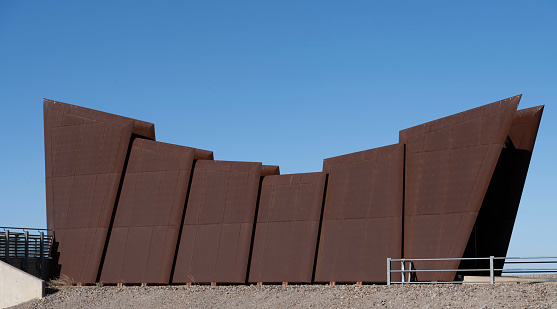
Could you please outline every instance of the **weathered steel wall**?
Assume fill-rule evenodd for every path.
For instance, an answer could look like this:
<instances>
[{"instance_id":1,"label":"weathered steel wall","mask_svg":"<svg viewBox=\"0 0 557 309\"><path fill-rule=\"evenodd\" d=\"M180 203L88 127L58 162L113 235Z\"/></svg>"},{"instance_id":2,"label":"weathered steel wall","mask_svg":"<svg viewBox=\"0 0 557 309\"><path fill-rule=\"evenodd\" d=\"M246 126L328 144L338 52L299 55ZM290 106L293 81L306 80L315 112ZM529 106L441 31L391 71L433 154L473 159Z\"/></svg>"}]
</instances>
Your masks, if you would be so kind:
<instances>
[{"instance_id":1,"label":"weathered steel wall","mask_svg":"<svg viewBox=\"0 0 557 309\"><path fill-rule=\"evenodd\" d=\"M261 163L218 161L199 161L195 166L177 258L173 279L173 283L245 283L246 279L261 173Z\"/></svg>"},{"instance_id":2,"label":"weathered steel wall","mask_svg":"<svg viewBox=\"0 0 557 309\"><path fill-rule=\"evenodd\" d=\"M400 142L406 144L404 243L404 258L435 258L462 257L477 216L503 147L521 96L510 98L404 130L400 131ZM457 269L459 261L444 261L442 262L415 262L416 269ZM440 272L438 273L418 273L418 281L452 281L456 272Z\"/></svg>"},{"instance_id":3,"label":"weathered steel wall","mask_svg":"<svg viewBox=\"0 0 557 309\"><path fill-rule=\"evenodd\" d=\"M170 277L191 173L196 149L141 139L134 139L116 212L100 279L104 283L136 283L169 284ZM196 151L207 158L212 158L211 152Z\"/></svg>"},{"instance_id":4,"label":"weathered steel wall","mask_svg":"<svg viewBox=\"0 0 557 309\"><path fill-rule=\"evenodd\" d=\"M323 171L329 174L315 276L315 282L386 282L386 257L400 258L402 242L402 208L404 144L397 144L332 158L325 159Z\"/></svg>"},{"instance_id":5,"label":"weathered steel wall","mask_svg":"<svg viewBox=\"0 0 557 309\"><path fill-rule=\"evenodd\" d=\"M61 275L66 275L76 282L87 283L95 283L123 169L132 134L154 139L154 124L63 103L44 99L45 164L47 221L48 228L54 231L55 239L59 244L58 250L60 255Z\"/></svg>"},{"instance_id":6,"label":"weathered steel wall","mask_svg":"<svg viewBox=\"0 0 557 309\"><path fill-rule=\"evenodd\" d=\"M268 282L272 283L285 282L310 283L312 279L322 206L325 182L325 173L307 173L264 177L262 184L249 276L249 282Z\"/></svg>"},{"instance_id":7,"label":"weathered steel wall","mask_svg":"<svg viewBox=\"0 0 557 309\"><path fill-rule=\"evenodd\" d=\"M517 111L508 134L508 138L498 160L496 168L490 183L465 251L464 257L484 257L495 256L502 257L506 256L524 185L533 149L543 110L543 106L540 106ZM464 269L469 268L489 268L489 261L481 260L479 261L463 261L460 267ZM501 269L504 265L504 260L495 260L495 268ZM490 274L487 272L482 275Z\"/></svg>"},{"instance_id":8,"label":"weathered steel wall","mask_svg":"<svg viewBox=\"0 0 557 309\"><path fill-rule=\"evenodd\" d=\"M279 167L246 162L213 161L213 152L155 142L154 124L44 99L47 223L57 240L61 273L80 283L148 283L162 284L169 283L322 282L386 282L386 258L444 258L475 257L506 254L543 110L541 106L517 111L520 95L400 131L400 144L324 159L323 173L280 175ZM449 262L415 262L416 269L457 269L459 261ZM419 281L452 281L456 272L418 273ZM461 263L461 270L482 265Z\"/></svg>"}]
</instances>

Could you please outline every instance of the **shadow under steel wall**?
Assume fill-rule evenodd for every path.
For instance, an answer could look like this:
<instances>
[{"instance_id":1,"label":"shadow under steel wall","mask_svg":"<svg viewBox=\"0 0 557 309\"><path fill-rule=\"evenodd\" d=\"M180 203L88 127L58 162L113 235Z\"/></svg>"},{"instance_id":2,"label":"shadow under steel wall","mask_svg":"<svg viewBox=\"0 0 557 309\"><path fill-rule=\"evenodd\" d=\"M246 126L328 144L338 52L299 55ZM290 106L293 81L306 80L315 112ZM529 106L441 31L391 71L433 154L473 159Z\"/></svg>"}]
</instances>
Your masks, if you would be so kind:
<instances>
[{"instance_id":1,"label":"shadow under steel wall","mask_svg":"<svg viewBox=\"0 0 557 309\"><path fill-rule=\"evenodd\" d=\"M532 153L531 151L518 149L507 139L506 148L502 149L498 162L484 199L474 227L472 231L463 256L465 258L490 257L488 256L502 257L506 256L521 197ZM466 275L489 275L489 270L484 272L468 271L465 269L490 269L490 260L461 261L459 268L463 270L458 272L455 280L460 280ZM494 260L494 269L503 269L505 260ZM496 271L495 275L500 276L502 271Z\"/></svg>"}]
</instances>

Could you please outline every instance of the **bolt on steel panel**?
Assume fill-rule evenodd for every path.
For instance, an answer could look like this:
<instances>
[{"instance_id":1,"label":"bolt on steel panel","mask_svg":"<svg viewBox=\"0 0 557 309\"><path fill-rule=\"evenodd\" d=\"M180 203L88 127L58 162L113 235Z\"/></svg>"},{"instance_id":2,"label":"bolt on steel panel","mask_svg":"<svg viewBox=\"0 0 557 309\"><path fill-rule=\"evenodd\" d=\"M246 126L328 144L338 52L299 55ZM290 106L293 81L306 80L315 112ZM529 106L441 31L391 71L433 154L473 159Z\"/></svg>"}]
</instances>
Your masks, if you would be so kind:
<instances>
[{"instance_id":1,"label":"bolt on steel panel","mask_svg":"<svg viewBox=\"0 0 557 309\"><path fill-rule=\"evenodd\" d=\"M198 161L194 169L190 193L187 204L186 213L172 283L245 283L251 244L261 173L261 163L220 161Z\"/></svg>"},{"instance_id":2,"label":"bolt on steel panel","mask_svg":"<svg viewBox=\"0 0 557 309\"><path fill-rule=\"evenodd\" d=\"M257 218L249 277L249 282L265 282L276 283L283 282L310 283L312 279L313 267L315 257L325 182L325 173L307 173L305 174L277 175L264 177L261 188L261 193Z\"/></svg>"},{"instance_id":3,"label":"bolt on steel panel","mask_svg":"<svg viewBox=\"0 0 557 309\"><path fill-rule=\"evenodd\" d=\"M155 139L153 124L51 100L44 99L45 166L47 205L47 227L53 230L60 254L61 275L66 275L77 283L95 283L98 272L101 258L129 145L133 134L147 138Z\"/></svg>"},{"instance_id":4,"label":"bolt on steel panel","mask_svg":"<svg viewBox=\"0 0 557 309\"><path fill-rule=\"evenodd\" d=\"M533 149L543 110L543 105L517 111L508 135L508 139L502 151L479 213L473 230L468 241L464 257L478 257L497 256L502 257L506 256L524 185ZM489 261L463 261L460 265L460 269L475 268L489 268ZM505 260L495 260L495 268L502 268ZM470 274L465 271L461 275Z\"/></svg>"},{"instance_id":5,"label":"bolt on steel panel","mask_svg":"<svg viewBox=\"0 0 557 309\"><path fill-rule=\"evenodd\" d=\"M400 258L402 246L402 205L404 144L397 144L331 158L324 160L323 172L329 174L315 274L315 282L386 282L386 257Z\"/></svg>"},{"instance_id":6,"label":"bolt on steel panel","mask_svg":"<svg viewBox=\"0 0 557 309\"><path fill-rule=\"evenodd\" d=\"M462 258L469 237L495 168L517 108L521 95L510 98L400 131L400 142L407 144L406 155L404 229L404 258ZM419 281L453 281L456 272L423 273L416 273ZM457 269L459 261L413 263L417 269Z\"/></svg>"},{"instance_id":7,"label":"bolt on steel panel","mask_svg":"<svg viewBox=\"0 0 557 309\"><path fill-rule=\"evenodd\" d=\"M100 279L104 283L136 283L169 284L172 266L193 163L195 155L200 152L196 149L142 139L135 139L133 142L111 233Z\"/></svg>"}]
</instances>

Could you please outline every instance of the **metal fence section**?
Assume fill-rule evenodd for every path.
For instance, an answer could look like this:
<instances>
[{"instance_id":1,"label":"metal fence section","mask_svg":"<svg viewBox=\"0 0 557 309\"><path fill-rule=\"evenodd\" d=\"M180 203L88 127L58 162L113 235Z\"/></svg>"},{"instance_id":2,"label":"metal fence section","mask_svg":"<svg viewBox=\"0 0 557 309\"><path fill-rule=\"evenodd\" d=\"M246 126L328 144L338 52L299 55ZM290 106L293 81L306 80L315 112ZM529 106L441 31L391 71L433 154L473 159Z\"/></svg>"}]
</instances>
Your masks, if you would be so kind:
<instances>
[{"instance_id":1,"label":"metal fence section","mask_svg":"<svg viewBox=\"0 0 557 309\"><path fill-rule=\"evenodd\" d=\"M8 263L14 259L21 260L21 269L27 271L30 258L38 262L38 267L40 267L45 259L51 259L51 249L53 241L53 236L46 233L47 229L24 228L6 227L0 227L0 259Z\"/></svg>"},{"instance_id":2,"label":"metal fence section","mask_svg":"<svg viewBox=\"0 0 557 309\"><path fill-rule=\"evenodd\" d=\"M416 273L423 272L489 272L489 283L493 285L496 281L495 272L500 272L503 274L528 274L557 273L557 257L499 257L489 256L491 257L473 258L443 258L421 259L395 259L387 258L387 285L396 284L408 284L433 283L428 281L416 281ZM467 260L489 260L490 268L464 269L416 269L414 261L454 261L456 260L460 261ZM500 282L536 282L531 280L524 280L527 278L521 278L506 276L501 276L506 279ZM509 268L494 268L494 260L505 260L505 266L512 266ZM401 281L392 281L392 273L401 273ZM544 282L557 282L557 278L540 280ZM438 283L463 283L463 281L443 281ZM485 281L467 281L464 283L488 283ZM531 265L536 267L530 268L521 265ZM549 264L553 264L553 268L544 266ZM393 263L401 268L393 267Z\"/></svg>"}]
</instances>

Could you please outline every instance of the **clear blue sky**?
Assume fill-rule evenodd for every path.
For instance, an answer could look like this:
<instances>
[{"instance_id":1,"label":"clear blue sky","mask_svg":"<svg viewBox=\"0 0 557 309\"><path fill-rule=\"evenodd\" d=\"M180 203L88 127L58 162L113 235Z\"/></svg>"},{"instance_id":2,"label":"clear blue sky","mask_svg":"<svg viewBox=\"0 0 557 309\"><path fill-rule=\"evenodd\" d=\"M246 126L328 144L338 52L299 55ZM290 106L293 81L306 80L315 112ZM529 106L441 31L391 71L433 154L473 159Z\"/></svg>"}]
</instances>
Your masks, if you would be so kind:
<instances>
[{"instance_id":1,"label":"clear blue sky","mask_svg":"<svg viewBox=\"0 0 557 309\"><path fill-rule=\"evenodd\" d=\"M399 130L518 94L524 94L520 108L546 105L510 248L509 255L557 255L556 159L557 35L557 2L551 1L168 1L6 1L0 1L0 128L3 136L0 151L0 226L46 227L42 98L57 100L156 123L157 140L215 151L215 159L251 161L280 165L282 173L320 171L324 158L396 143Z\"/></svg>"}]
</instances>

